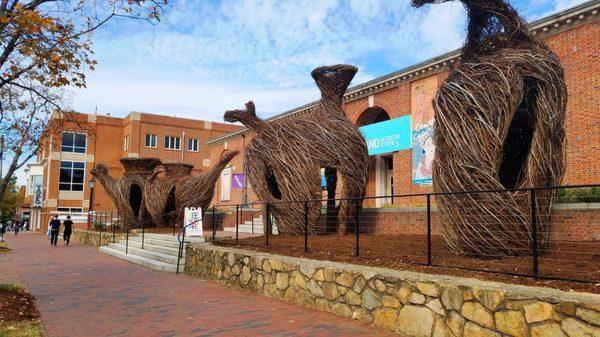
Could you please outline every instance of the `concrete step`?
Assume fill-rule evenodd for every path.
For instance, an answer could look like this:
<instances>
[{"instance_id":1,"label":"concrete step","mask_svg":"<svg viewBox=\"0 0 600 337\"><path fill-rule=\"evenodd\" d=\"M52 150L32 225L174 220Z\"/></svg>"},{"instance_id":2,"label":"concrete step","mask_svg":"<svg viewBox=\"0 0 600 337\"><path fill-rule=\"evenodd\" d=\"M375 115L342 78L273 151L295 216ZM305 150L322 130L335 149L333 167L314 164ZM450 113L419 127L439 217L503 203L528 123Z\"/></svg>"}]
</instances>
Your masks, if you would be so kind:
<instances>
[{"instance_id":1,"label":"concrete step","mask_svg":"<svg viewBox=\"0 0 600 337\"><path fill-rule=\"evenodd\" d=\"M178 238L177 233L175 236L171 235L160 234L152 233L145 233L145 238L159 239L160 240L178 242ZM186 242L201 243L206 241L203 237L191 237L188 235L186 235L185 240Z\"/></svg>"},{"instance_id":2,"label":"concrete step","mask_svg":"<svg viewBox=\"0 0 600 337\"><path fill-rule=\"evenodd\" d=\"M147 250L165 254L170 255L176 256L178 253L178 247L173 248L171 247L167 247L160 245L151 244L146 241L144 243L144 250ZM141 240L139 241L134 241L130 240L128 244L130 248L132 247L141 249L142 245ZM123 245L126 245L126 240L120 240L119 243Z\"/></svg>"},{"instance_id":3,"label":"concrete step","mask_svg":"<svg viewBox=\"0 0 600 337\"><path fill-rule=\"evenodd\" d=\"M109 245L109 249L110 248L124 252L126 251L130 254L136 255L151 259L156 261L163 262L171 264L177 264L177 254L167 254L154 251L146 249L137 248L131 246L127 248L124 244L118 243ZM180 261L180 265L185 263L185 253ZM143 248L147 248L146 246Z\"/></svg>"},{"instance_id":4,"label":"concrete step","mask_svg":"<svg viewBox=\"0 0 600 337\"><path fill-rule=\"evenodd\" d=\"M176 240L169 240L159 239L152 237L146 237L145 235L144 239L144 243L154 245L172 248L178 248L180 243ZM130 243L133 242L142 242L142 238L143 237L139 236L137 237L129 238ZM186 237L186 242L188 241Z\"/></svg>"},{"instance_id":5,"label":"concrete step","mask_svg":"<svg viewBox=\"0 0 600 337\"><path fill-rule=\"evenodd\" d=\"M177 268L176 264L167 263L159 261L154 260L149 258L137 255L131 254L125 254L125 252L120 250L105 246L99 247L99 251L121 259L128 261L147 268L158 271L175 273ZM183 266L180 265L180 272L183 271Z\"/></svg>"}]
</instances>

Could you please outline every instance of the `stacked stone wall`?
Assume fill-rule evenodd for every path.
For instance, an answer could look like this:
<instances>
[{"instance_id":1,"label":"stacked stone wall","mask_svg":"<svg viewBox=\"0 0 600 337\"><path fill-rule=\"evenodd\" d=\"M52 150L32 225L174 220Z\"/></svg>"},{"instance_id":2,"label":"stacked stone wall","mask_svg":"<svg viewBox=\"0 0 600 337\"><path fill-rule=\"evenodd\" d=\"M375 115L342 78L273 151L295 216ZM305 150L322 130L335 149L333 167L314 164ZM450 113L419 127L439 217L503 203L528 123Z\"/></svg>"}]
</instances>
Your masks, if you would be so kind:
<instances>
[{"instance_id":1,"label":"stacked stone wall","mask_svg":"<svg viewBox=\"0 0 600 337\"><path fill-rule=\"evenodd\" d=\"M112 232L102 232L102 238L100 239L100 235L98 231L75 229L74 228L71 239L75 242L96 247L100 247L100 241L102 246L107 246L113 242L113 237ZM126 238L126 234L115 234L115 243Z\"/></svg>"},{"instance_id":2,"label":"stacked stone wall","mask_svg":"<svg viewBox=\"0 0 600 337\"><path fill-rule=\"evenodd\" d=\"M457 277L435 275L281 256L202 244L204 245L189 245L186 250L185 274L210 279L249 290L266 296L278 298L361 321L407 336L428 337L600 337L600 294L570 293L553 289L504 284Z\"/></svg>"}]
</instances>

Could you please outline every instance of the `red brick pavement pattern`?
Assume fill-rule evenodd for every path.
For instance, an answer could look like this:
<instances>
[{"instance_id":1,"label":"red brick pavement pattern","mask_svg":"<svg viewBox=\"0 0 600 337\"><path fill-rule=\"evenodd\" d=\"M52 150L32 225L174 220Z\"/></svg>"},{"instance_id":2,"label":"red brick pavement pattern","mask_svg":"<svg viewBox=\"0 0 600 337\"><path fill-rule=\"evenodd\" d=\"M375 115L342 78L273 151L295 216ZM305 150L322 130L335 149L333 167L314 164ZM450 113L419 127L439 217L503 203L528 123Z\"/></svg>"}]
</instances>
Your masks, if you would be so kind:
<instances>
[{"instance_id":1,"label":"red brick pavement pattern","mask_svg":"<svg viewBox=\"0 0 600 337\"><path fill-rule=\"evenodd\" d=\"M57 247L52 247L44 236L23 233L16 238L7 235L9 248L14 249L8 254L0 254L0 283L15 283L23 285L36 296L41 315L45 336L65 337L70 336L255 336L397 336L358 322L265 297L210 281L201 280L182 275L156 272L101 253L90 247L74 244L68 247L63 246L61 241Z\"/></svg>"}]
</instances>

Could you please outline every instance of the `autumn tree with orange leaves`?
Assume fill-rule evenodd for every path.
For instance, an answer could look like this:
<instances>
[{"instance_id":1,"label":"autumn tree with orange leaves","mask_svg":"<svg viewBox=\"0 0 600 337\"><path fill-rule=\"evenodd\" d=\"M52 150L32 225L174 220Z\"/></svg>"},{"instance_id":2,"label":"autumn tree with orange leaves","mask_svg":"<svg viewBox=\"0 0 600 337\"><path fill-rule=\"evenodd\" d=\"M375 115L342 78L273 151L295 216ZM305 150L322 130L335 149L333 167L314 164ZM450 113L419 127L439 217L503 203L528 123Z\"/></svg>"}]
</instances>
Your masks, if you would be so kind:
<instances>
[{"instance_id":1,"label":"autumn tree with orange leaves","mask_svg":"<svg viewBox=\"0 0 600 337\"><path fill-rule=\"evenodd\" d=\"M122 18L146 21L151 24L158 24L165 9L172 5L172 0L0 0L0 158L7 161L8 165L6 172L0 172L0 200L2 200L9 181L14 174L37 153L39 140L45 132L61 133L59 129L62 123L53 121L51 130L47 127L53 113L67 119L61 99L65 90L69 88L84 88L86 84L85 72L94 70L96 64L90 39L90 33L100 28L111 20Z\"/></svg>"}]
</instances>

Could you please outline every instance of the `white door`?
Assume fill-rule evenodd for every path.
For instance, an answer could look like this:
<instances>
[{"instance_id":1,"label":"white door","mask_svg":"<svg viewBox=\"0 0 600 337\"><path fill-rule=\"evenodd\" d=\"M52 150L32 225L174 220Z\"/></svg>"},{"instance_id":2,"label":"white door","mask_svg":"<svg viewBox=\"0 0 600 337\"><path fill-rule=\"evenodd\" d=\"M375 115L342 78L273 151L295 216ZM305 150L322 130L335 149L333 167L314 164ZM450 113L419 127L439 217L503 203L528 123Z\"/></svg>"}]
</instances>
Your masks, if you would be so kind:
<instances>
[{"instance_id":1,"label":"white door","mask_svg":"<svg viewBox=\"0 0 600 337\"><path fill-rule=\"evenodd\" d=\"M231 198L231 185L232 173L232 169L231 167L227 167L222 171L221 176L221 201L229 201Z\"/></svg>"}]
</instances>

